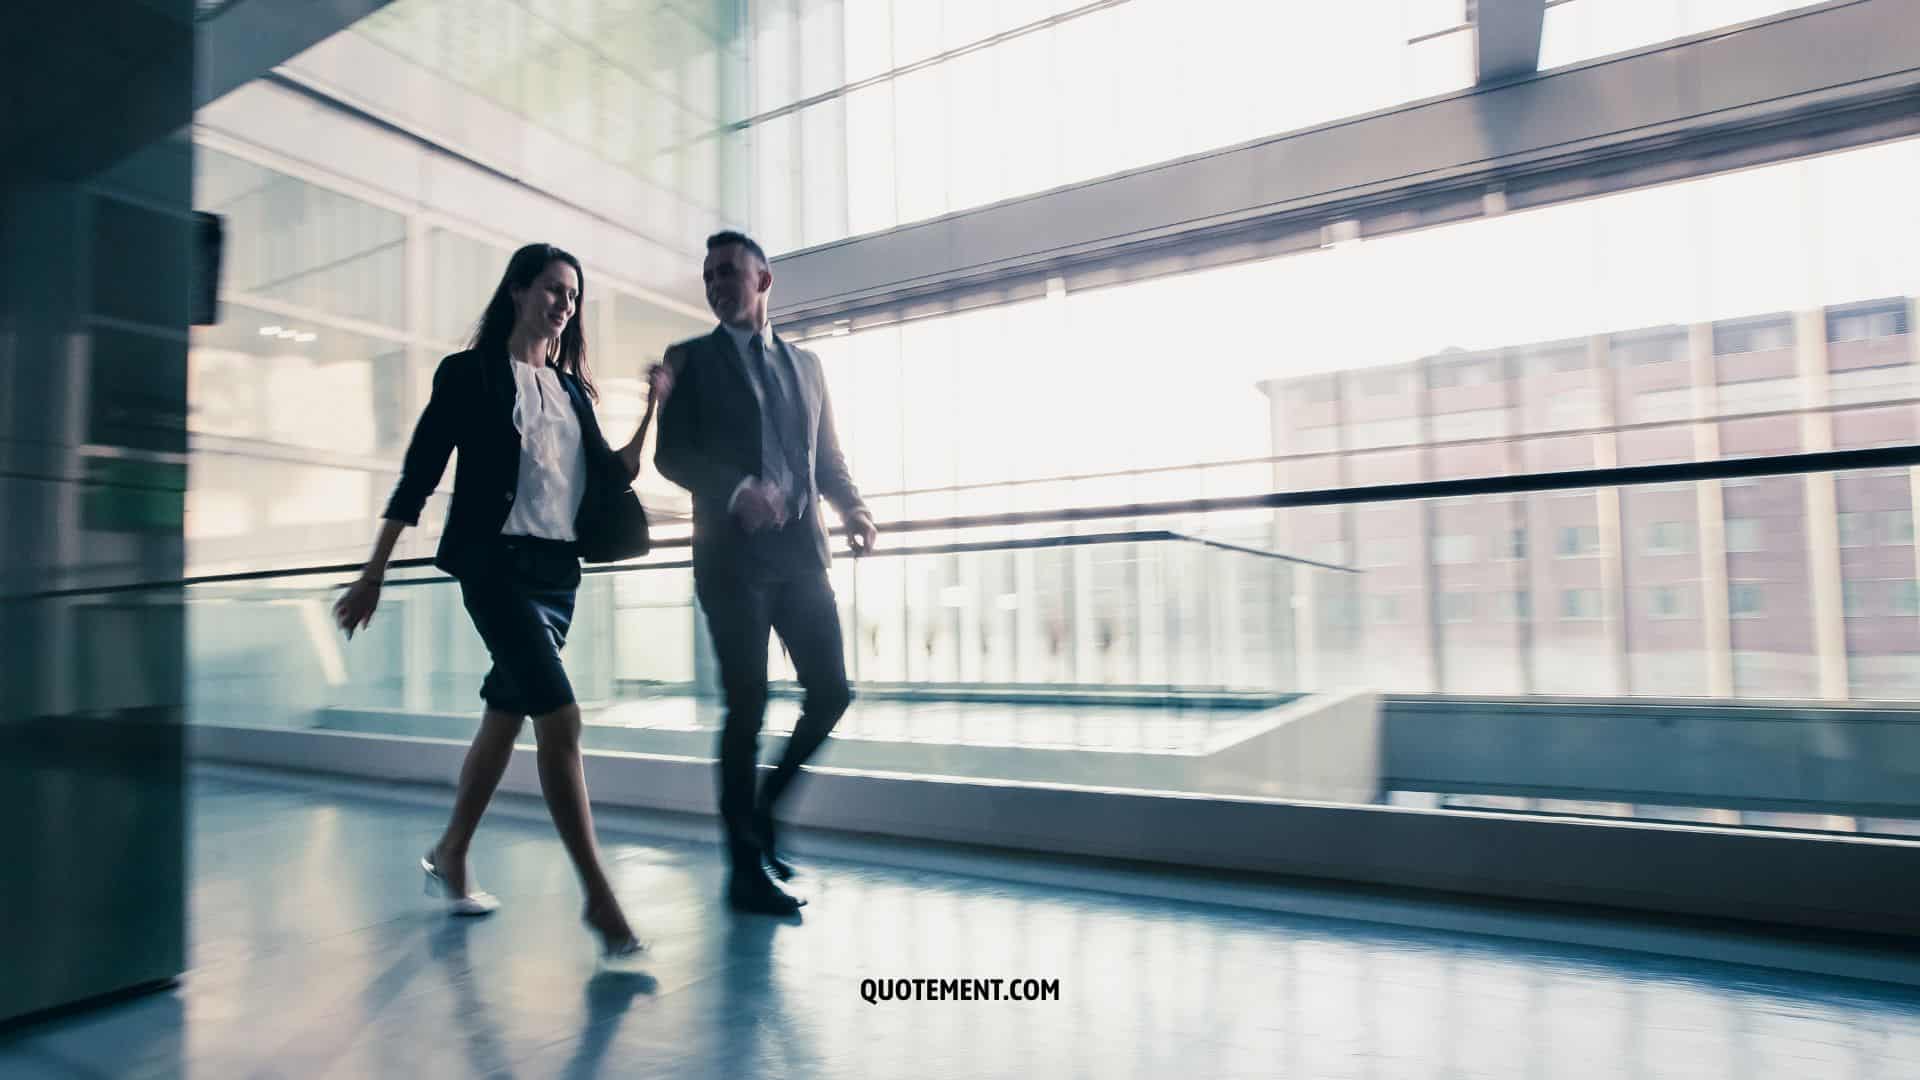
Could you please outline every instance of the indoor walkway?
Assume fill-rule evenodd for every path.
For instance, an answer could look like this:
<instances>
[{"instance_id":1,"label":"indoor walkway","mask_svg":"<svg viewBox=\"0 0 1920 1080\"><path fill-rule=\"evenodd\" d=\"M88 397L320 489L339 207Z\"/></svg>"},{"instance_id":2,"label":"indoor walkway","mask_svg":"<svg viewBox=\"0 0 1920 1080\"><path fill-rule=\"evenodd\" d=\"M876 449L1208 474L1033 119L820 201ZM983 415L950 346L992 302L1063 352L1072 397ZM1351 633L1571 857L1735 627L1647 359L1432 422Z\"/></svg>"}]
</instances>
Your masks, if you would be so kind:
<instances>
[{"instance_id":1,"label":"indoor walkway","mask_svg":"<svg viewBox=\"0 0 1920 1080\"><path fill-rule=\"evenodd\" d=\"M595 977L572 874L552 831L522 802L489 820L475 848L475 874L506 906L488 921L447 921L422 894L414 862L442 822L438 796L371 797L366 787L201 771L194 782L191 970L176 989L0 1036L0 1076L9 1077L812 1077L1136 1077L1459 1078L1666 1077L1804 1080L1920 1077L1920 990L1744 968L1026 885L832 859L809 862L812 904L796 922L727 915L719 906L720 863L701 823L670 837L601 829L618 888L657 949L648 978ZM1058 1001L863 1001L863 979L1057 979Z\"/></svg>"}]
</instances>

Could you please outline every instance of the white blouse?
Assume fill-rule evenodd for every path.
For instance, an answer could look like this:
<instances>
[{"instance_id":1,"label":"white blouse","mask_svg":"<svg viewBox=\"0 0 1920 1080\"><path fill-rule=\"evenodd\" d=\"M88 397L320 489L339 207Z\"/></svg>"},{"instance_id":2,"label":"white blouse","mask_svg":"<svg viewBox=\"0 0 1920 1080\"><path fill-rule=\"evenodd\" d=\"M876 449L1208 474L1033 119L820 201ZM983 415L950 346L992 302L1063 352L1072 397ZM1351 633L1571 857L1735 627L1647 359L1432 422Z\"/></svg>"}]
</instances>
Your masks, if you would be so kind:
<instances>
[{"instance_id":1,"label":"white blouse","mask_svg":"<svg viewBox=\"0 0 1920 1080\"><path fill-rule=\"evenodd\" d=\"M585 487L585 468L579 420L557 370L549 366L538 367L515 360L509 362L517 385L512 421L522 441L515 499L502 530L502 535L521 535L561 541L575 541L574 522Z\"/></svg>"}]
</instances>

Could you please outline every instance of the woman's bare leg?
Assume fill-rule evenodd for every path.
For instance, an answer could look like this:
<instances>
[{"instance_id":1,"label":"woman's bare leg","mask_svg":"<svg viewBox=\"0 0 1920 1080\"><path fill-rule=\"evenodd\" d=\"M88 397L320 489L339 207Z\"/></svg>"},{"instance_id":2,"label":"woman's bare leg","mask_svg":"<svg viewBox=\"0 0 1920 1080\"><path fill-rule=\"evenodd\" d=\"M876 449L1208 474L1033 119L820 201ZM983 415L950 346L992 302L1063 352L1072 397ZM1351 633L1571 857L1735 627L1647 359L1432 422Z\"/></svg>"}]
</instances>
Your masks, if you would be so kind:
<instances>
[{"instance_id":1,"label":"woman's bare leg","mask_svg":"<svg viewBox=\"0 0 1920 1080\"><path fill-rule=\"evenodd\" d=\"M600 863L580 746L582 720L578 705L568 705L534 719L542 791L554 824L579 876L586 896L585 919L612 944L632 938L632 932Z\"/></svg>"},{"instance_id":2,"label":"woman's bare leg","mask_svg":"<svg viewBox=\"0 0 1920 1080\"><path fill-rule=\"evenodd\" d=\"M454 895L465 896L469 890L466 859L472 838L510 761L515 741L523 727L525 716L489 709L483 715L480 728L471 745L461 770L453 808L445 831L433 850L433 862Z\"/></svg>"}]
</instances>

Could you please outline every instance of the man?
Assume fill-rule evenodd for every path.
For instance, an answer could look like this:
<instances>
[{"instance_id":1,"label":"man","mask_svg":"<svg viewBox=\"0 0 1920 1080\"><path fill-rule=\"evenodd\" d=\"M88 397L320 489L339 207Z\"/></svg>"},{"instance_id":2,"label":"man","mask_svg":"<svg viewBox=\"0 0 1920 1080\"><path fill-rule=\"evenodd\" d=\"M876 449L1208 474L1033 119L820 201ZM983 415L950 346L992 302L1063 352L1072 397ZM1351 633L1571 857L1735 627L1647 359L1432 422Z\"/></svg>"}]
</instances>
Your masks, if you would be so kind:
<instances>
[{"instance_id":1,"label":"man","mask_svg":"<svg viewBox=\"0 0 1920 1080\"><path fill-rule=\"evenodd\" d=\"M878 537L872 518L853 483L838 443L821 364L816 356L777 337L767 323L772 274L762 248L749 237L729 230L710 237L703 274L708 301L720 324L711 334L670 346L665 362L676 372L675 387L661 414L656 462L661 473L693 494L695 591L712 633L725 699L725 716L719 742L719 805L731 867L727 898L737 910L782 915L795 913L803 902L779 886L794 873L777 851L775 811L803 765L819 748L850 703L838 613L828 576L828 539L818 503L822 495L836 507L855 555L869 552ZM780 634L804 692L801 714L782 760L756 792L757 740L766 707L769 629Z\"/></svg>"}]
</instances>

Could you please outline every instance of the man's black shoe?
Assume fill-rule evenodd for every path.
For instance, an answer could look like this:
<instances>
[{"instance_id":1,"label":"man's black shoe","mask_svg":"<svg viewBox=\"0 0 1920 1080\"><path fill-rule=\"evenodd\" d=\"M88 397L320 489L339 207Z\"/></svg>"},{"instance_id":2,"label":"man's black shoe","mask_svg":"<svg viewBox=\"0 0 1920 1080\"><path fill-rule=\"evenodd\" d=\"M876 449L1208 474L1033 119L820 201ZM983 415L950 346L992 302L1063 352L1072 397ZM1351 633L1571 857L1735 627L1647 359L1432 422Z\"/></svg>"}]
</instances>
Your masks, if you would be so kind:
<instances>
[{"instance_id":1,"label":"man's black shoe","mask_svg":"<svg viewBox=\"0 0 1920 1080\"><path fill-rule=\"evenodd\" d=\"M790 894L766 876L765 871L735 872L728 886L727 901L734 910L747 913L783 916L795 914L806 901Z\"/></svg>"},{"instance_id":2,"label":"man's black shoe","mask_svg":"<svg viewBox=\"0 0 1920 1080\"><path fill-rule=\"evenodd\" d=\"M754 827L760 843L762 861L767 871L781 882L791 881L797 874L797 868L779 856L776 837L777 827L769 812L762 809L755 812Z\"/></svg>"}]
</instances>

